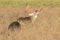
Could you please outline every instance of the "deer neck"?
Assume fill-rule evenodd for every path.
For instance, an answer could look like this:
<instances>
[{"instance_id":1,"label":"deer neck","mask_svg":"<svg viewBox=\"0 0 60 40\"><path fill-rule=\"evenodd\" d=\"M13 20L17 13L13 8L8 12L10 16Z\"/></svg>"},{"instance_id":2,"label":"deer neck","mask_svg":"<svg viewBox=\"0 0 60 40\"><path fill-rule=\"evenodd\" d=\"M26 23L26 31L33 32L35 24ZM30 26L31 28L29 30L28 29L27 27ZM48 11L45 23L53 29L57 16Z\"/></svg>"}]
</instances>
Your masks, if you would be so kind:
<instances>
[{"instance_id":1,"label":"deer neck","mask_svg":"<svg viewBox=\"0 0 60 40\"><path fill-rule=\"evenodd\" d=\"M38 17L36 16L38 15L32 15L31 17L33 23L36 19Z\"/></svg>"}]
</instances>

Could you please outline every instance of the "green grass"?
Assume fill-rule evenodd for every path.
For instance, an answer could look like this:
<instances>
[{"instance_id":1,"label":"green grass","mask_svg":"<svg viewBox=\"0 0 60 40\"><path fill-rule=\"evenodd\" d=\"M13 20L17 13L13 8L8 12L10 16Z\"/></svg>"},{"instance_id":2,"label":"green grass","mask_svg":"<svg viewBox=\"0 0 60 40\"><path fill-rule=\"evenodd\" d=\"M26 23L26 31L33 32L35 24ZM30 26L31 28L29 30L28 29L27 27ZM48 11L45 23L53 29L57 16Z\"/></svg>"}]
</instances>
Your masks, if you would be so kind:
<instances>
[{"instance_id":1,"label":"green grass","mask_svg":"<svg viewBox=\"0 0 60 40\"><path fill-rule=\"evenodd\" d=\"M0 0L0 7L6 7L10 6L8 7L13 6L11 7L20 6L27 6L25 5L34 6L60 6L60 0Z\"/></svg>"}]
</instances>

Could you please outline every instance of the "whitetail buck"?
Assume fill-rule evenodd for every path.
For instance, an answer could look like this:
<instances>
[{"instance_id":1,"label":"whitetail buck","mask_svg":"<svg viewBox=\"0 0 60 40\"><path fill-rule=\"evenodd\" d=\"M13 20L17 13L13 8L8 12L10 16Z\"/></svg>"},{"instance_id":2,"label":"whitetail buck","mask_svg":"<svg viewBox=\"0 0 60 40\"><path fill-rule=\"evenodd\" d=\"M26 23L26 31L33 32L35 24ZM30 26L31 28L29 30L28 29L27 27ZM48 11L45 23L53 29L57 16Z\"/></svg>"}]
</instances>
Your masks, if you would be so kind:
<instances>
[{"instance_id":1,"label":"whitetail buck","mask_svg":"<svg viewBox=\"0 0 60 40\"><path fill-rule=\"evenodd\" d=\"M36 11L32 12L33 13L28 14L28 17L21 17L16 21L12 22L9 26L8 29L10 29L14 30L14 28L19 28L20 27L21 29L21 21L26 23L27 21L27 23L32 22L33 23L36 19L39 13L37 9Z\"/></svg>"}]
</instances>

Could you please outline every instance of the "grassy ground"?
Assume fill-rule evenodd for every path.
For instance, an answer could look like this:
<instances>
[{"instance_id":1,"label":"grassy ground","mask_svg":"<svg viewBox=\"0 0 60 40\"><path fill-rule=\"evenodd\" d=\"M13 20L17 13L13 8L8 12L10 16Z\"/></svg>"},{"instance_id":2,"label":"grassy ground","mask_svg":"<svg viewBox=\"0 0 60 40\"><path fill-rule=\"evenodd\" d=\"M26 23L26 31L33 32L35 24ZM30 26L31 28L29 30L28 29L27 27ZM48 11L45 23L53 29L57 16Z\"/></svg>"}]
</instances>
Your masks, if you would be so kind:
<instances>
[{"instance_id":1,"label":"grassy ground","mask_svg":"<svg viewBox=\"0 0 60 40\"><path fill-rule=\"evenodd\" d=\"M0 8L0 40L60 40L60 7L46 7L42 9L44 10L40 11L40 15L39 13L37 20L32 24L27 25L23 25L22 24L21 29L13 31L12 32L8 30L9 24L14 21L19 17L22 16L27 16L25 15L29 13L26 13L29 12L33 11L37 8L29 8L29 10L27 10L27 12L26 11L24 8L18 8L14 7L16 8L10 7L12 8L7 7L9 8ZM41 9L39 8L38 8L39 10ZM34 10L30 10L33 9L34 9Z\"/></svg>"}]
</instances>

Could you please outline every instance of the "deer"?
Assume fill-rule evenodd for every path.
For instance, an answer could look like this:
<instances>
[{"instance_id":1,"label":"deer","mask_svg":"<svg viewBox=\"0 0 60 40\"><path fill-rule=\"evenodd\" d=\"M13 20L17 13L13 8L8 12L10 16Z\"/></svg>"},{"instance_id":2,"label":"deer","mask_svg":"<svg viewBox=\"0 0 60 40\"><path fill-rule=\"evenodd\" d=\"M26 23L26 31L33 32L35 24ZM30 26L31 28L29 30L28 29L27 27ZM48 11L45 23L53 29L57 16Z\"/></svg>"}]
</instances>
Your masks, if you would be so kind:
<instances>
[{"instance_id":1,"label":"deer","mask_svg":"<svg viewBox=\"0 0 60 40\"><path fill-rule=\"evenodd\" d=\"M37 18L38 14L39 14L38 10L33 11L35 12L29 13L27 17L21 17L16 20L18 21L14 21L9 25L8 29L14 30L16 28L21 28L21 21L27 23L25 22L30 23L28 22L34 23Z\"/></svg>"}]
</instances>

